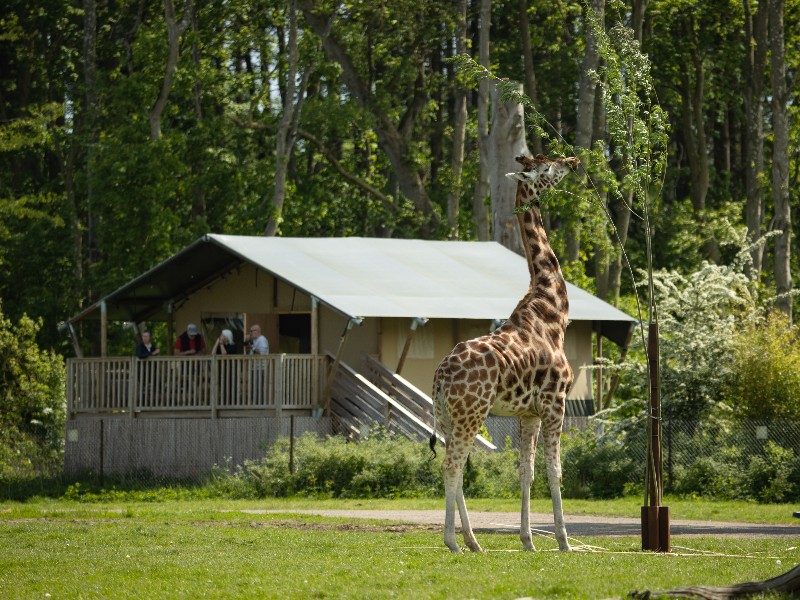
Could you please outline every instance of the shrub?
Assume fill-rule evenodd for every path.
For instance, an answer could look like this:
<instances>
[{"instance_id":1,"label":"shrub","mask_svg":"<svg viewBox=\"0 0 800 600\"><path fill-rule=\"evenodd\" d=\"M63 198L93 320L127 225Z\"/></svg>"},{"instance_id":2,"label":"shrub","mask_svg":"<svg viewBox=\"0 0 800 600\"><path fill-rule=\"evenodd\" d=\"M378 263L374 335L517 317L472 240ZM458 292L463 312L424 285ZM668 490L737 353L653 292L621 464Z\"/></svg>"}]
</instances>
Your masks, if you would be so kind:
<instances>
[{"instance_id":1,"label":"shrub","mask_svg":"<svg viewBox=\"0 0 800 600\"><path fill-rule=\"evenodd\" d=\"M442 450L434 460L426 444L391 435L377 428L356 444L336 435L320 440L315 434L308 433L295 440L294 473L290 472L289 439L282 439L269 448L262 459L247 462L232 471L229 465L215 468L208 482L215 494L236 498L301 495L321 495L339 498L442 496L444 491L441 469ZM591 431L566 436L562 457L566 497L607 498L621 496L635 473L634 463L626 454L621 444L598 440ZM516 498L520 496L519 453L507 440L504 450L497 452L474 451L464 474L464 494L468 497ZM542 449L538 448L532 497L549 497L546 467Z\"/></svg>"},{"instance_id":2,"label":"shrub","mask_svg":"<svg viewBox=\"0 0 800 600\"><path fill-rule=\"evenodd\" d=\"M745 474L745 478L750 498L763 502L785 502L796 498L795 487L791 481L793 472L797 467L796 457L792 450L783 448L769 440L765 445L764 455L756 455L751 457Z\"/></svg>"},{"instance_id":3,"label":"shrub","mask_svg":"<svg viewBox=\"0 0 800 600\"><path fill-rule=\"evenodd\" d=\"M232 473L224 469L216 468L209 482L219 493L239 497L253 497L301 495L322 495L340 498L355 498L436 495L443 493L441 478L441 452L438 460L433 460L427 445L400 437L396 438L384 431L376 429L358 443L353 443L340 436L331 436L321 441L314 433L305 433L296 440L294 450L294 473L290 472L290 444L288 439L282 439L269 448L262 459L246 462Z\"/></svg>"},{"instance_id":4,"label":"shrub","mask_svg":"<svg viewBox=\"0 0 800 600\"><path fill-rule=\"evenodd\" d=\"M562 461L564 496L571 498L611 498L623 496L626 486L635 476L636 466L633 460L627 453L623 445L611 437L598 438L591 429L580 432L573 431L564 445Z\"/></svg>"},{"instance_id":5,"label":"shrub","mask_svg":"<svg viewBox=\"0 0 800 600\"><path fill-rule=\"evenodd\" d=\"M764 420L769 419L784 419L800 421L800 333L797 327L788 324L784 315L773 313L764 318L754 319L746 324L735 338L733 358L733 374L727 394L738 415L744 418Z\"/></svg>"},{"instance_id":6,"label":"shrub","mask_svg":"<svg viewBox=\"0 0 800 600\"><path fill-rule=\"evenodd\" d=\"M35 339L42 323L23 316L15 327L4 315L0 304L0 475L3 479L36 476L46 476L57 472L61 467L63 455L63 437L66 409L65 374L62 358L53 352L40 350Z\"/></svg>"}]
</instances>

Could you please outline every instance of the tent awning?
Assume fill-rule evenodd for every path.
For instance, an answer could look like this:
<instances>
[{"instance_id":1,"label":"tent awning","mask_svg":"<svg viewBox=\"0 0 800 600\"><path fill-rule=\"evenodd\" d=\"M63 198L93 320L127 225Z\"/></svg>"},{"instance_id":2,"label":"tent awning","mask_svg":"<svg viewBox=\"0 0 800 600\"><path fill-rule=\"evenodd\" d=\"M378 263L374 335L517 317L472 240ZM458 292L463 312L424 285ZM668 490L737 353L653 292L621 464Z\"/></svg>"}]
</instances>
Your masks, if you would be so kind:
<instances>
[{"instance_id":1,"label":"tent awning","mask_svg":"<svg viewBox=\"0 0 800 600\"><path fill-rule=\"evenodd\" d=\"M479 319L506 319L528 288L529 276L525 259L495 242L430 241L375 238L294 238L235 236L209 234L117 290L72 319L99 318L98 311L91 310L104 301L109 320L166 320L170 303L176 306L202 288L231 270L248 263L271 274L346 316L359 318L384 317ZM635 319L568 282L571 321L601 322L603 335L620 345L624 345Z\"/></svg>"}]
</instances>

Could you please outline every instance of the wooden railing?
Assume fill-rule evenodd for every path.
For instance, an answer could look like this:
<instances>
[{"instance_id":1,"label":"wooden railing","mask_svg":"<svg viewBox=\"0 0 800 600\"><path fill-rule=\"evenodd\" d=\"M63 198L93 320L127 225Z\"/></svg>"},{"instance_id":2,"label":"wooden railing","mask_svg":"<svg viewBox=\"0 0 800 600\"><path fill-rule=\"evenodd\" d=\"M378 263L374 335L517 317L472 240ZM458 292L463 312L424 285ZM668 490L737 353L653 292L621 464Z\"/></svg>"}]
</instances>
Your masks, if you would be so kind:
<instances>
[{"instance_id":1,"label":"wooden railing","mask_svg":"<svg viewBox=\"0 0 800 600\"><path fill-rule=\"evenodd\" d=\"M344 363L340 363L334 377L331 387L330 413L337 418L345 436L357 440L374 424L383 425L387 430L401 434L412 439L427 441L433 431L430 425L420 419L394 398L386 394L360 374Z\"/></svg>"},{"instance_id":2,"label":"wooden railing","mask_svg":"<svg viewBox=\"0 0 800 600\"><path fill-rule=\"evenodd\" d=\"M267 410L279 416L282 410L308 410L321 406L328 366L328 358L321 356L279 354L262 356L151 357L145 360L129 357L67 359L67 396L69 417L84 415L126 415L135 416L145 413L189 413L193 416L204 411L215 418L221 410L233 414L239 411Z\"/></svg>"},{"instance_id":3,"label":"wooden railing","mask_svg":"<svg viewBox=\"0 0 800 600\"><path fill-rule=\"evenodd\" d=\"M431 398L402 377L390 370L384 365L365 353L362 357L364 372L368 380L388 396L392 398L408 412L414 416L416 420L425 424L429 429L433 421L433 404ZM480 435L476 439L476 445L486 450L497 450L496 446Z\"/></svg>"}]
</instances>

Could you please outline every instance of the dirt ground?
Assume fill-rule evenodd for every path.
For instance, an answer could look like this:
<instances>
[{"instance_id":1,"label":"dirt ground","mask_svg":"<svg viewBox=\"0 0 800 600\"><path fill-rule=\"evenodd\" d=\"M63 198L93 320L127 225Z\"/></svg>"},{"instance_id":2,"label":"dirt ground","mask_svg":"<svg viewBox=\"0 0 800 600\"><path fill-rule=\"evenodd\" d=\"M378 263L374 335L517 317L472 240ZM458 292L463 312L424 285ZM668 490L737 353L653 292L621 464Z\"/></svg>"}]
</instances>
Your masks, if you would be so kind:
<instances>
[{"instance_id":1,"label":"dirt ground","mask_svg":"<svg viewBox=\"0 0 800 600\"><path fill-rule=\"evenodd\" d=\"M721 522L711 521L671 520L671 536L700 536L759 537L783 537L800 539L800 525ZM411 524L435 526L444 526L444 506L441 511L423 510L399 510L393 511L371 510L302 510L290 511L295 514L306 514L353 519L370 519L394 522L398 524ZM641 534L640 518L584 516L564 514L569 535L573 537L590 536L637 536ZM520 526L520 513L470 511L470 519L473 529L477 532L518 533ZM548 513L531 513L531 529L543 532L553 532L553 516ZM250 514L286 513L288 511L262 510L244 510Z\"/></svg>"}]
</instances>

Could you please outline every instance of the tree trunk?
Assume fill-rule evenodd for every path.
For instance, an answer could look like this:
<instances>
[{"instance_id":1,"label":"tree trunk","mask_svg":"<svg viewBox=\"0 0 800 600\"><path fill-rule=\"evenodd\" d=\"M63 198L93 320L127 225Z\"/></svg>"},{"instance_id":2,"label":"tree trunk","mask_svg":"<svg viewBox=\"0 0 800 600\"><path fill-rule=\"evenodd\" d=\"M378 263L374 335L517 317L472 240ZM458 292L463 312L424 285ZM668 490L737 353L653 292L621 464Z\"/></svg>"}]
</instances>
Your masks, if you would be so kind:
<instances>
[{"instance_id":1,"label":"tree trunk","mask_svg":"<svg viewBox=\"0 0 800 600\"><path fill-rule=\"evenodd\" d=\"M599 53L594 33L588 22L588 10L594 12L602 28L604 19L605 0L591 0L591 6L586 6L587 13L584 18L585 28L585 52L580 72L576 121L575 145L578 149L591 150L594 129L593 125L597 87L591 73L597 71L599 64ZM576 262L580 260L580 246L581 224L579 219L570 219L565 222L566 262Z\"/></svg>"},{"instance_id":2,"label":"tree trunk","mask_svg":"<svg viewBox=\"0 0 800 600\"><path fill-rule=\"evenodd\" d=\"M151 140L158 140L161 136L161 119L166 106L173 82L179 56L180 44L180 38L189 23L192 7L191 0L185 0L184 9L180 21L176 21L175 7L172 0L163 0L168 43L167 63L160 93L154 105L151 109L149 117Z\"/></svg>"},{"instance_id":3,"label":"tree trunk","mask_svg":"<svg viewBox=\"0 0 800 600\"><path fill-rule=\"evenodd\" d=\"M439 225L439 220L416 165L411 158L413 154L411 147L413 134L413 127L427 100L424 65L421 60L419 77L414 87L409 93L412 98L406 108L406 112L398 121L403 127L396 125L393 117L380 108L379 103L375 102L370 87L361 77L355 67L346 49L330 32L329 20L336 16L326 17L316 12L317 4L314 0L300 0L300 6L307 22L314 33L320 37L324 50L330 59L339 64L342 70L341 75L342 79L355 100L372 114L376 122L376 136L380 147L387 156L402 194L413 203L418 213L427 219L427 223L422 225L423 235L429 236L433 227Z\"/></svg>"},{"instance_id":4,"label":"tree trunk","mask_svg":"<svg viewBox=\"0 0 800 600\"><path fill-rule=\"evenodd\" d=\"M623 252L628 238L631 216L628 206L631 206L633 199L633 191L628 191L627 205L618 199L612 198L608 205L616 231L618 239L613 241L620 243L616 248L609 263L608 272L607 299L616 306L619 302L622 272L623 272ZM641 44L643 40L643 26L648 0L636 0L633 4L633 11L632 26L636 40Z\"/></svg>"},{"instance_id":5,"label":"tree trunk","mask_svg":"<svg viewBox=\"0 0 800 600\"><path fill-rule=\"evenodd\" d=\"M790 269L792 228L789 189L789 138L788 95L786 75L784 39L784 0L769 0L769 13L770 70L772 87L773 146L772 173L772 189L775 217L775 229L783 232L775 239L775 276L778 299L777 308L786 314L791 323L792 317L792 298L788 294L793 288Z\"/></svg>"},{"instance_id":6,"label":"tree trunk","mask_svg":"<svg viewBox=\"0 0 800 600\"><path fill-rule=\"evenodd\" d=\"M528 0L519 0L519 22L521 41L525 72L524 89L526 94L538 111L538 92L531 46L528 10ZM532 136L531 145L534 156L544 152L541 136L534 130Z\"/></svg>"},{"instance_id":7,"label":"tree trunk","mask_svg":"<svg viewBox=\"0 0 800 600\"><path fill-rule=\"evenodd\" d=\"M449 236L458 239L458 218L461 193L461 181L463 168L466 124L468 116L467 107L467 91L456 81L454 92L453 144L451 159L452 180L448 194L447 212ZM458 16L456 36L456 54L467 54L467 4L466 0L458 0Z\"/></svg>"},{"instance_id":8,"label":"tree trunk","mask_svg":"<svg viewBox=\"0 0 800 600\"><path fill-rule=\"evenodd\" d=\"M508 248L524 256L524 250L518 229L518 220L514 211L515 205L516 183L505 176L506 173L519 170L520 166L515 160L516 156L529 154L525 138L524 119L524 110L522 105L514 102L501 102L497 88L493 85L492 96L492 121L489 144L490 148L489 165L493 230L493 239Z\"/></svg>"},{"instance_id":9,"label":"tree trunk","mask_svg":"<svg viewBox=\"0 0 800 600\"><path fill-rule=\"evenodd\" d=\"M276 158L272 206L265 230L265 236L274 236L278 231L282 218L283 207L285 202L289 162L296 138L297 122L301 108L304 91L308 78L308 68L303 75L303 83L299 94L296 94L296 81L298 66L297 24L296 5L295 0L289 0L287 7L289 28L288 37L288 67L285 79L285 89L283 101L283 108L276 138ZM295 107L295 96L297 96L297 104Z\"/></svg>"},{"instance_id":10,"label":"tree trunk","mask_svg":"<svg viewBox=\"0 0 800 600\"><path fill-rule=\"evenodd\" d=\"M628 208L631 204L633 200L633 191L628 191L627 205L614 197L610 203L610 208L617 232L619 247L617 247L612 260L609 266L608 301L614 305L618 305L620 295L621 279L624 266L623 263L623 251L627 241L631 217L631 213Z\"/></svg>"},{"instance_id":11,"label":"tree trunk","mask_svg":"<svg viewBox=\"0 0 800 600\"><path fill-rule=\"evenodd\" d=\"M576 121L575 146L584 149L590 149L592 141L594 110L595 106L596 84L590 75L591 71L597 71L599 64L599 53L593 32L588 23L588 19L585 18L585 39L586 47L580 73L578 95L578 101ZM602 27L604 16L605 0L591 0L591 7L587 6L587 10L592 10L596 15Z\"/></svg>"},{"instance_id":12,"label":"tree trunk","mask_svg":"<svg viewBox=\"0 0 800 600\"><path fill-rule=\"evenodd\" d=\"M745 82L743 97L745 112L743 139L745 158L745 181L746 199L745 220L750 240L756 240L763 234L764 205L763 188L761 181L764 169L763 130L763 111L762 96L767 52L767 2L759 1L756 14L752 15L750 0L743 0L745 19L746 41L748 50L745 54L745 62L744 66ZM752 251L753 264L749 276L755 280L761 271L764 250L763 246Z\"/></svg>"},{"instance_id":13,"label":"tree trunk","mask_svg":"<svg viewBox=\"0 0 800 600\"><path fill-rule=\"evenodd\" d=\"M603 220L596 233L597 239L594 258L595 268L596 295L603 300L607 300L609 291L610 261L611 257L609 251L614 245L615 239L609 240L607 223ZM599 88L595 96L595 103L592 136L594 140L605 139L606 121L601 90ZM602 205L607 205L608 201L607 184L600 178L596 179L598 202Z\"/></svg>"},{"instance_id":14,"label":"tree trunk","mask_svg":"<svg viewBox=\"0 0 800 600\"><path fill-rule=\"evenodd\" d=\"M682 135L687 152L690 175L690 195L693 211L697 219L701 224L705 222L705 202L710 180L709 164L703 107L705 88L705 76L703 60L697 47L691 47L689 51L690 55L690 63L681 65L683 70L681 128ZM713 262L718 263L720 259L720 252L715 239L709 237L704 240L704 254Z\"/></svg>"},{"instance_id":15,"label":"tree trunk","mask_svg":"<svg viewBox=\"0 0 800 600\"><path fill-rule=\"evenodd\" d=\"M96 17L96 0L83 0L84 14L84 32L83 49L85 96L85 105L83 109L82 121L85 127L86 157L86 260L89 266L98 260L95 233L93 213L93 157L97 133L96 57L97 30ZM74 233L76 250L81 253L80 224ZM79 223L80 213L76 202L76 218ZM87 294L90 299L93 295L92 291L88 289ZM79 255L77 259L82 264L84 257Z\"/></svg>"},{"instance_id":16,"label":"tree trunk","mask_svg":"<svg viewBox=\"0 0 800 600\"><path fill-rule=\"evenodd\" d=\"M487 206L487 201L491 196L489 180L490 175L489 154L489 128L488 119L490 82L484 78L479 84L477 116L479 157L479 172L473 196L473 220L475 224L477 239L481 241L490 240L489 213ZM479 31L479 62L484 68L489 69L489 50L491 18L491 0L481 0L481 5Z\"/></svg>"}]
</instances>

